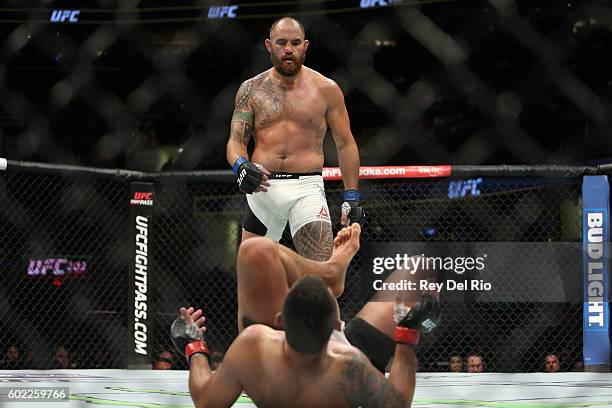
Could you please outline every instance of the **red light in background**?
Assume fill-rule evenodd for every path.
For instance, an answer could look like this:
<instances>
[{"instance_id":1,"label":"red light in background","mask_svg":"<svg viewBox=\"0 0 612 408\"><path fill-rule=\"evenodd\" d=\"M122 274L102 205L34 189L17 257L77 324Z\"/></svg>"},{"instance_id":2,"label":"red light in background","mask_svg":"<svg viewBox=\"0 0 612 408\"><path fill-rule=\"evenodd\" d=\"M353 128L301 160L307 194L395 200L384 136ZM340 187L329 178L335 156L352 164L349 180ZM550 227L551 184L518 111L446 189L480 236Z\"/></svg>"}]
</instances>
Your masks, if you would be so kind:
<instances>
[{"instance_id":1,"label":"red light in background","mask_svg":"<svg viewBox=\"0 0 612 408\"><path fill-rule=\"evenodd\" d=\"M52 283L52 285L58 287L62 285L62 283L59 279L55 279Z\"/></svg>"}]
</instances>

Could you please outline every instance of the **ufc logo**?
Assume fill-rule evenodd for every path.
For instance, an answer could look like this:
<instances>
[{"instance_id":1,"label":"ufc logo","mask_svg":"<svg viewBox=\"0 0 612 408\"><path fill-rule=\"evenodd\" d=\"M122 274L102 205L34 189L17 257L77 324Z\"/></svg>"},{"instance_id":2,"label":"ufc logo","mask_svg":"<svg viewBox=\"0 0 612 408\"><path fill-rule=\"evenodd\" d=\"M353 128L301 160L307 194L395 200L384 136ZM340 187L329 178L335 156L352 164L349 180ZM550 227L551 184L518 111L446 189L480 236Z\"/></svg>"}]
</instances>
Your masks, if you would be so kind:
<instances>
[{"instance_id":1,"label":"ufc logo","mask_svg":"<svg viewBox=\"0 0 612 408\"><path fill-rule=\"evenodd\" d=\"M50 19L51 23L62 23L68 20L70 23L74 23L78 22L78 17L81 11L77 10L53 10Z\"/></svg>"},{"instance_id":2,"label":"ufc logo","mask_svg":"<svg viewBox=\"0 0 612 408\"><path fill-rule=\"evenodd\" d=\"M421 324L424 328L430 331L434 329L436 326L436 324L432 321L429 319L426 320L421 323Z\"/></svg>"},{"instance_id":3,"label":"ufc logo","mask_svg":"<svg viewBox=\"0 0 612 408\"><path fill-rule=\"evenodd\" d=\"M390 5L399 1L395 0L361 0L360 5L361 8L365 8L382 7Z\"/></svg>"},{"instance_id":4,"label":"ufc logo","mask_svg":"<svg viewBox=\"0 0 612 408\"><path fill-rule=\"evenodd\" d=\"M137 200L152 200L153 193L151 192L136 192L134 195L134 199Z\"/></svg>"},{"instance_id":5,"label":"ufc logo","mask_svg":"<svg viewBox=\"0 0 612 408\"><path fill-rule=\"evenodd\" d=\"M246 169L243 169L240 173L240 174L237 181L238 185L241 185L243 180L246 175Z\"/></svg>"},{"instance_id":6,"label":"ufc logo","mask_svg":"<svg viewBox=\"0 0 612 408\"><path fill-rule=\"evenodd\" d=\"M237 17L236 12L239 6L235 5L233 6L211 7L208 12L208 18L210 19L227 17L229 18L233 18Z\"/></svg>"}]
</instances>

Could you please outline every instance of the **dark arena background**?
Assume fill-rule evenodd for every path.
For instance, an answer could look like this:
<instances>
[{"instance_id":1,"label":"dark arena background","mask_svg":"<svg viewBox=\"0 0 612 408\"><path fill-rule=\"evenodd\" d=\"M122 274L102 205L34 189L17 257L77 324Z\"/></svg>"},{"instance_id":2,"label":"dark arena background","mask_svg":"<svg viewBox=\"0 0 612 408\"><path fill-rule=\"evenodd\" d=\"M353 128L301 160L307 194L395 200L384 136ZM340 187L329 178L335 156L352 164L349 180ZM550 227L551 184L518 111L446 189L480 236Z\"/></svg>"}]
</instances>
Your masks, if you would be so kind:
<instances>
[{"instance_id":1,"label":"dark arena background","mask_svg":"<svg viewBox=\"0 0 612 408\"><path fill-rule=\"evenodd\" d=\"M264 43L273 20L288 14L303 21L310 44L304 64L334 80L343 91L361 162L360 199L368 214L362 238L362 248L348 269L345 292L339 299L343 319L350 320L365 303L366 248L381 244L461 244L464 248L493 247L506 258L495 267L497 275L515 279L503 296L484 299L470 292L459 300L441 297L443 312L440 327L420 343L416 403L485 406L464 390L435 401L435 389L419 390L425 374L439 387L447 386L450 356L480 355L490 376L490 384L501 387L523 379L509 373L531 373L530 381L548 384L544 362L549 354L558 357L561 372L609 371L608 246L604 245L601 301L593 306L588 261L590 208L606 214L599 235L609 242L609 176L612 164L612 2L601 0L462 0L156 1L14 1L0 4L0 379L56 373L73 379L70 369L84 377L119 368L129 383L131 375L156 376L126 369L188 368L173 346L168 332L180 306L201 306L207 315L207 342L220 358L237 335L236 257L246 203L225 156L236 92L243 81L271 67ZM336 232L343 192L335 146L329 130L323 147L325 191ZM611 377L586 373L569 397L558 388L539 391L552 406L591 401L612 407L612 396L580 396L580 387L609 388ZM177 390L188 405L186 371L181 371ZM70 389L71 403L101 402ZM524 392L512 389L495 401L509 402ZM593 313L601 305L602 328L593 329ZM457 378L470 384L465 365ZM288 228L281 243L293 248ZM551 287L560 289L550 297L541 294ZM566 373L559 384L578 378ZM517 254L516 248L538 248Z\"/></svg>"}]
</instances>

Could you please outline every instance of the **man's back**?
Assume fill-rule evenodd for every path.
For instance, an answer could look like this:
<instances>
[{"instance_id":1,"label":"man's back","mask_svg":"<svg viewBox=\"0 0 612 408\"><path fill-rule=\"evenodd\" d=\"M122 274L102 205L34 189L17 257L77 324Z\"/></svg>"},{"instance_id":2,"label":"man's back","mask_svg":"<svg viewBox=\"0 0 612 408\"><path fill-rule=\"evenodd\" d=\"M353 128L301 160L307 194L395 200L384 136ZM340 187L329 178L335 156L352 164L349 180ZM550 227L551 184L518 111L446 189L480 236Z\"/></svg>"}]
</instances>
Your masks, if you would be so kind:
<instances>
[{"instance_id":1,"label":"man's back","mask_svg":"<svg viewBox=\"0 0 612 408\"><path fill-rule=\"evenodd\" d=\"M368 387L362 387L360 373L366 363L365 358L358 349L331 340L321 358L308 363L294 360L287 352L284 332L275 330L263 325L252 325L239 336L244 337L241 342L240 365L238 376L246 392L259 407L345 407L354 406L355 401Z\"/></svg>"}]
</instances>

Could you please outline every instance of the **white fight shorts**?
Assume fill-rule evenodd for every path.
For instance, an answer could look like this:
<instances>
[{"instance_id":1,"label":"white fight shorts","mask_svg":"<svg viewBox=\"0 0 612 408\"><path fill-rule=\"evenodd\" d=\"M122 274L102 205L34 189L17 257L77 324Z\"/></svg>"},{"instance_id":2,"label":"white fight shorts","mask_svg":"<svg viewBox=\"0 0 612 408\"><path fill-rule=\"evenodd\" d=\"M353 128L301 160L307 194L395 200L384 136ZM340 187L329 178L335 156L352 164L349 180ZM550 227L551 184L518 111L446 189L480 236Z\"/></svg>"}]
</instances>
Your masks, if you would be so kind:
<instances>
[{"instance_id":1,"label":"white fight shorts","mask_svg":"<svg viewBox=\"0 0 612 408\"><path fill-rule=\"evenodd\" d=\"M332 332L330 339L336 341L345 345L351 345L344 332L345 325L345 321L340 321L341 326L339 331L336 327Z\"/></svg>"},{"instance_id":2,"label":"white fight shorts","mask_svg":"<svg viewBox=\"0 0 612 408\"><path fill-rule=\"evenodd\" d=\"M272 173L267 180L270 184L267 192L259 192L247 195L247 211L243 223L243 228L247 231L262 236L268 237L279 242L288 221L292 237L302 226L315 221L323 221L331 224L328 206L326 202L323 179L320 173Z\"/></svg>"}]
</instances>

